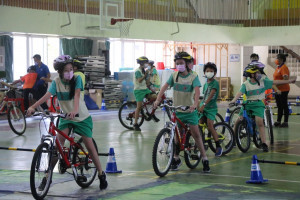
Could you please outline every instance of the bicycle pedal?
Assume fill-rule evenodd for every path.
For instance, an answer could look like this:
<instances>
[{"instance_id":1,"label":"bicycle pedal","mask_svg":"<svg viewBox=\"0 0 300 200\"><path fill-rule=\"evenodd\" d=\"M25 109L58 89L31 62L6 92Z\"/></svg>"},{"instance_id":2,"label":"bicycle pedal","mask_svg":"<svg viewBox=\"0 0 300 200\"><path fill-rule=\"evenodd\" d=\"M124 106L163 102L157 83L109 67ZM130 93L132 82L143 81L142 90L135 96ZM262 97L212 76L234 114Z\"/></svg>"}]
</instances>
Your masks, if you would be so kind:
<instances>
[{"instance_id":1,"label":"bicycle pedal","mask_svg":"<svg viewBox=\"0 0 300 200\"><path fill-rule=\"evenodd\" d=\"M77 177L77 181L84 182L88 181L87 180L87 177L83 175L78 175Z\"/></svg>"},{"instance_id":2,"label":"bicycle pedal","mask_svg":"<svg viewBox=\"0 0 300 200\"><path fill-rule=\"evenodd\" d=\"M199 160L199 156L197 155L191 155L192 160Z\"/></svg>"}]
</instances>

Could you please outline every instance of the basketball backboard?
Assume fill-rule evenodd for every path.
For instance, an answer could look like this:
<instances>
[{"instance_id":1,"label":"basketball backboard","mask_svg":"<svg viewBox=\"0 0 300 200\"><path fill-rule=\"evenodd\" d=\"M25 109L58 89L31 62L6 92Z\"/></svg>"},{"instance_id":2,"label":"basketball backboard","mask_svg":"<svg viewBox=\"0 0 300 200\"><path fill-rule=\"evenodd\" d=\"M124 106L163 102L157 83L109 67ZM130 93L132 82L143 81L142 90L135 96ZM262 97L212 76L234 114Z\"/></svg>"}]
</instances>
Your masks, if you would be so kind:
<instances>
[{"instance_id":1,"label":"basketball backboard","mask_svg":"<svg viewBox=\"0 0 300 200\"><path fill-rule=\"evenodd\" d=\"M111 25L111 18L124 18L124 0L100 0L100 30L118 29L118 27L113 25Z\"/></svg>"}]
</instances>

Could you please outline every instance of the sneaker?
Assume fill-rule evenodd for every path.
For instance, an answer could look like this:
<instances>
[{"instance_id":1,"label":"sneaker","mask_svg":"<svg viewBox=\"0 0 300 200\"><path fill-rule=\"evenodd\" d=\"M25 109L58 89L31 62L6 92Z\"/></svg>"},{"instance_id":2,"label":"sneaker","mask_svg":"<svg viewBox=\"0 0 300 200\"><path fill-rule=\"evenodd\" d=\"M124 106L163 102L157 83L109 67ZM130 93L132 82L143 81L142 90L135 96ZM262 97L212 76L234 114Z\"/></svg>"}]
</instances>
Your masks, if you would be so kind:
<instances>
[{"instance_id":1,"label":"sneaker","mask_svg":"<svg viewBox=\"0 0 300 200\"><path fill-rule=\"evenodd\" d=\"M207 160L202 160L203 168L203 172L206 173L210 173L209 161Z\"/></svg>"},{"instance_id":2,"label":"sneaker","mask_svg":"<svg viewBox=\"0 0 300 200\"><path fill-rule=\"evenodd\" d=\"M133 125L134 131L141 131L141 130L138 125L139 124L135 124Z\"/></svg>"},{"instance_id":3,"label":"sneaker","mask_svg":"<svg viewBox=\"0 0 300 200\"><path fill-rule=\"evenodd\" d=\"M281 123L279 122L275 122L274 125L276 127L280 127L281 125Z\"/></svg>"},{"instance_id":4,"label":"sneaker","mask_svg":"<svg viewBox=\"0 0 300 200\"><path fill-rule=\"evenodd\" d=\"M43 191L44 190L47 183L47 179L45 176L42 180L42 181L38 188L39 191ZM50 182L51 185L52 181L52 179Z\"/></svg>"},{"instance_id":5,"label":"sneaker","mask_svg":"<svg viewBox=\"0 0 300 200\"><path fill-rule=\"evenodd\" d=\"M155 122L159 122L160 121L153 113L152 118Z\"/></svg>"},{"instance_id":6,"label":"sneaker","mask_svg":"<svg viewBox=\"0 0 300 200\"><path fill-rule=\"evenodd\" d=\"M219 157L222 156L223 151L222 147L217 147L216 150L215 156Z\"/></svg>"},{"instance_id":7,"label":"sneaker","mask_svg":"<svg viewBox=\"0 0 300 200\"><path fill-rule=\"evenodd\" d=\"M261 147L263 151L264 152L268 152L269 151L268 147L266 143L262 143Z\"/></svg>"},{"instance_id":8,"label":"sneaker","mask_svg":"<svg viewBox=\"0 0 300 200\"><path fill-rule=\"evenodd\" d=\"M181 159L177 159L177 161L174 157L173 160L171 164L171 168L169 168L173 171L177 171L182 164Z\"/></svg>"},{"instance_id":9,"label":"sneaker","mask_svg":"<svg viewBox=\"0 0 300 200\"><path fill-rule=\"evenodd\" d=\"M103 170L101 175L98 174L99 182L100 180L100 185L99 186L100 190L106 189L108 185L106 178L106 175L104 171Z\"/></svg>"},{"instance_id":10,"label":"sneaker","mask_svg":"<svg viewBox=\"0 0 300 200\"><path fill-rule=\"evenodd\" d=\"M282 123L279 127L281 128L285 128L288 127L288 123L286 122Z\"/></svg>"}]
</instances>

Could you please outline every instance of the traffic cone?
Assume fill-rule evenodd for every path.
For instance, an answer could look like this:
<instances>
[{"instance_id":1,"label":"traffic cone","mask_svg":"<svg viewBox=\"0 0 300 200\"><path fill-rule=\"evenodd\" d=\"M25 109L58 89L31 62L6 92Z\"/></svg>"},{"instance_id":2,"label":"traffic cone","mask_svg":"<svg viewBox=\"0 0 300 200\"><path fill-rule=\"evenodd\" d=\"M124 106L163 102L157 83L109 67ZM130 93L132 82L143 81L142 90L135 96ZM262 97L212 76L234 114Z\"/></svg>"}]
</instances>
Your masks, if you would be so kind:
<instances>
[{"instance_id":1,"label":"traffic cone","mask_svg":"<svg viewBox=\"0 0 300 200\"><path fill-rule=\"evenodd\" d=\"M106 171L104 172L109 173L122 173L122 170L117 170L117 166L115 157L114 148L110 148L108 158L106 167Z\"/></svg>"},{"instance_id":2,"label":"traffic cone","mask_svg":"<svg viewBox=\"0 0 300 200\"><path fill-rule=\"evenodd\" d=\"M230 112L228 107L225 115L225 122L228 123L230 119Z\"/></svg>"},{"instance_id":3,"label":"traffic cone","mask_svg":"<svg viewBox=\"0 0 300 200\"><path fill-rule=\"evenodd\" d=\"M289 114L293 113L292 112L292 110L290 102L288 104Z\"/></svg>"},{"instance_id":4,"label":"traffic cone","mask_svg":"<svg viewBox=\"0 0 300 200\"><path fill-rule=\"evenodd\" d=\"M128 96L126 94L126 96L123 101L123 104L127 103ZM127 109L129 107L125 106L124 109Z\"/></svg>"},{"instance_id":5,"label":"traffic cone","mask_svg":"<svg viewBox=\"0 0 300 200\"><path fill-rule=\"evenodd\" d=\"M300 105L300 97L298 95L296 99L296 104L297 106Z\"/></svg>"},{"instance_id":6,"label":"traffic cone","mask_svg":"<svg viewBox=\"0 0 300 200\"><path fill-rule=\"evenodd\" d=\"M245 182L248 183L253 183L257 184L266 182L268 181L267 179L263 179L263 178L258 162L257 156L255 155L253 155L251 167L251 180Z\"/></svg>"},{"instance_id":7,"label":"traffic cone","mask_svg":"<svg viewBox=\"0 0 300 200\"><path fill-rule=\"evenodd\" d=\"M101 106L101 110L106 110L105 100L103 98Z\"/></svg>"}]
</instances>

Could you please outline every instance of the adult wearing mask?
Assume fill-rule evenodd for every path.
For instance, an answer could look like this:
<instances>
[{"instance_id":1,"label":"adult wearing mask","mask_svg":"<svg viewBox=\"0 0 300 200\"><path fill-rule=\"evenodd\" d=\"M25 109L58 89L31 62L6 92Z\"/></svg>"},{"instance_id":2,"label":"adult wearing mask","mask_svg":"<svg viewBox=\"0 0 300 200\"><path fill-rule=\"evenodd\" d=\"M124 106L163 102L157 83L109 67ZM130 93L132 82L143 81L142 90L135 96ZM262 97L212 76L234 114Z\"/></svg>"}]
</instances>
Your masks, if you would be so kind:
<instances>
[{"instance_id":1,"label":"adult wearing mask","mask_svg":"<svg viewBox=\"0 0 300 200\"><path fill-rule=\"evenodd\" d=\"M275 87L273 87L276 93L277 93L275 96L276 102L278 109L278 113L277 120L274 124L275 127L288 127L289 110L288 107L288 94L290 90L290 88L289 84L281 84L283 85L278 85ZM278 54L275 63L277 67L273 75L273 79L276 80L289 80L290 73L288 68L285 64L287 55L283 54ZM281 120L284 113L284 121L281 125Z\"/></svg>"},{"instance_id":2,"label":"adult wearing mask","mask_svg":"<svg viewBox=\"0 0 300 200\"><path fill-rule=\"evenodd\" d=\"M48 82L49 82L53 81L50 78L50 72L48 66L41 62L41 56L38 54L37 54L33 56L33 57L36 69L36 73L38 74L36 83L34 88L36 91L36 100L38 100L40 99L46 94L48 86ZM44 109L42 110L48 110L48 107L46 103L45 102L40 106Z\"/></svg>"}]
</instances>

